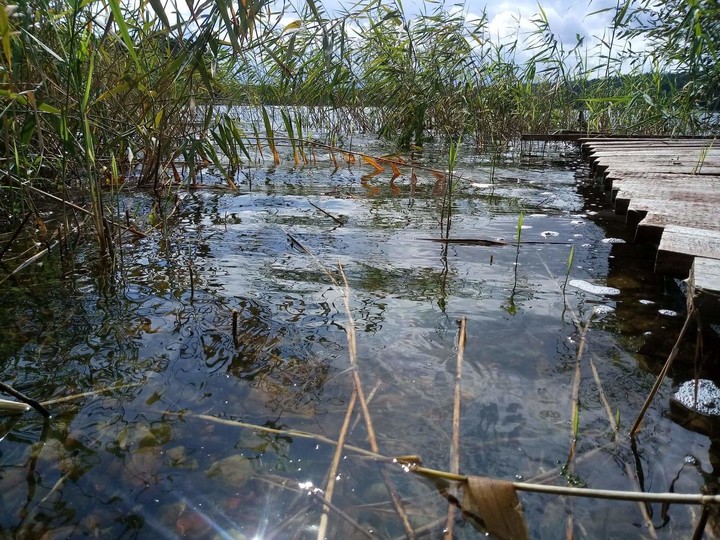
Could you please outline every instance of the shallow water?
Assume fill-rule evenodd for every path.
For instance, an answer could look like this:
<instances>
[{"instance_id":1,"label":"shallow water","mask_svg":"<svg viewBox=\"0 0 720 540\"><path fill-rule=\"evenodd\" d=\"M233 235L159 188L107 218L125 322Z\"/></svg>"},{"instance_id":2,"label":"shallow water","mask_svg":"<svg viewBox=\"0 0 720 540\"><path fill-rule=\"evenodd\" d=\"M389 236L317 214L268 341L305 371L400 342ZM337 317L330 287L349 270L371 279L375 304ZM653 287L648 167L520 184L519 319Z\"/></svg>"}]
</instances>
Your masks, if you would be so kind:
<instances>
[{"instance_id":1,"label":"shallow water","mask_svg":"<svg viewBox=\"0 0 720 540\"><path fill-rule=\"evenodd\" d=\"M72 262L54 257L0 286L3 309L0 379L41 401L72 397L49 405L54 418L45 424L35 412L0 415L0 529L5 537L263 538L315 538L323 509L304 483L324 487L335 448L330 442L253 428L299 430L337 440L353 389L344 306L338 262L346 273L357 344L357 361L380 452L386 456L419 454L428 468L449 469L459 319L467 317L461 397L460 469L463 473L529 481L541 474L547 483L609 489L696 493L715 480L715 449L708 437L685 429L668 417L672 382L667 380L649 411L634 452L625 437L684 318L682 295L674 282L652 274L652 262L642 248L607 239L624 239L623 225L577 169L579 157L570 147L493 166L480 156L466 156L457 168L460 178L453 202L452 243L437 242L441 201L432 175L420 173L417 187L406 177L368 176L368 167L356 166L334 172L327 162L295 169L289 165L245 171L237 193L218 188L179 193L182 204L166 225L142 240L126 240L116 269L103 268L92 258L91 239L81 243ZM380 472L386 466L415 528L429 525L427 538L441 537L448 505L432 482L345 450L337 473L333 505L378 538L392 538L404 534ZM575 499L520 493L532 538L560 538L572 513L578 538L643 538L652 536L637 503ZM647 505L658 538L690 536L699 515L697 507ZM562 476L572 436L571 396L581 329L593 312L581 365L577 452L572 472ZM366 425L355 407L346 443L369 450ZM121 202L141 225L152 203L145 194L124 195ZM334 511L329 515L329 538L356 538L360 534ZM522 245L478 245L477 239L514 242L519 213L523 212ZM471 539L480 533L458 516L454 536ZM575 245L568 278L591 286L564 287L571 245ZM620 419L620 435L612 432L609 415ZM600 396L598 379L611 411L607 413ZM339 218L340 225L314 206Z\"/></svg>"}]
</instances>

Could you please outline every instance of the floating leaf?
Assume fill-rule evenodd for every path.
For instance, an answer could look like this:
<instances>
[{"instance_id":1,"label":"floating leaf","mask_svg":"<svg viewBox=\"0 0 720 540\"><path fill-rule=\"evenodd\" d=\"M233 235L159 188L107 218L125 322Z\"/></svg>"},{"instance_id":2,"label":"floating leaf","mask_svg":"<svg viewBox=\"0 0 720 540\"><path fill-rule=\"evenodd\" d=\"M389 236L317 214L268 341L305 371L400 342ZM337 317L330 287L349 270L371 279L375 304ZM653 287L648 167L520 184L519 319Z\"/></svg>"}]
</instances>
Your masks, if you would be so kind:
<instances>
[{"instance_id":1,"label":"floating leaf","mask_svg":"<svg viewBox=\"0 0 720 540\"><path fill-rule=\"evenodd\" d=\"M401 175L401 172L397 165L391 161L389 161L385 162L389 165L393 172L393 179Z\"/></svg>"},{"instance_id":2,"label":"floating leaf","mask_svg":"<svg viewBox=\"0 0 720 540\"><path fill-rule=\"evenodd\" d=\"M372 166L376 171L380 172L384 171L384 168L373 158L369 156L365 155L361 155L363 161L368 164Z\"/></svg>"},{"instance_id":3,"label":"floating leaf","mask_svg":"<svg viewBox=\"0 0 720 540\"><path fill-rule=\"evenodd\" d=\"M447 181L446 180L446 178L445 174L437 170L432 170L430 171L439 183Z\"/></svg>"},{"instance_id":4,"label":"floating leaf","mask_svg":"<svg viewBox=\"0 0 720 540\"><path fill-rule=\"evenodd\" d=\"M476 476L469 476L464 487L464 495L462 503L462 510L465 517L471 519L492 535L502 540L519 540L528 539L529 536L522 509L513 484L508 481Z\"/></svg>"}]
</instances>

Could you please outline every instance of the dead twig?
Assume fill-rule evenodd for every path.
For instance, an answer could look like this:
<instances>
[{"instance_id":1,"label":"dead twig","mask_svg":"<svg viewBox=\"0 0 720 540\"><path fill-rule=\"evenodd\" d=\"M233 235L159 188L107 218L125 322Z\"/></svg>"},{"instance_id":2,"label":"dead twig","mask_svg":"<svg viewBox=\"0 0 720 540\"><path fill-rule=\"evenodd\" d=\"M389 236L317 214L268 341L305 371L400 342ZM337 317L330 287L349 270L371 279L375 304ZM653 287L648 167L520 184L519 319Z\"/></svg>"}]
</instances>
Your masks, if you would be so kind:
<instances>
[{"instance_id":1,"label":"dead twig","mask_svg":"<svg viewBox=\"0 0 720 540\"><path fill-rule=\"evenodd\" d=\"M0 262L7 251L12 245L30 218L33 214L32 212L28 212L17 229L15 231L10 239L0 252Z\"/></svg>"},{"instance_id":2,"label":"dead twig","mask_svg":"<svg viewBox=\"0 0 720 540\"><path fill-rule=\"evenodd\" d=\"M58 398L47 400L40 403L44 406L47 406L62 403L96 395L116 390L137 386L143 383L138 382L134 383L124 384L93 391L86 392Z\"/></svg>"},{"instance_id":3,"label":"dead twig","mask_svg":"<svg viewBox=\"0 0 720 540\"><path fill-rule=\"evenodd\" d=\"M328 509L336 514L351 525L365 537L371 539L375 538L351 517L341 509L331 503L323 494L322 490L311 486L309 488L304 485L301 485L292 479L274 475L259 475L256 480L262 481L285 490L289 490L301 494L306 494L312 498L320 502ZM278 537L280 533L284 531L294 519L301 518L307 514L308 506L305 507L292 516L277 528L263 536L269 539Z\"/></svg>"},{"instance_id":4,"label":"dead twig","mask_svg":"<svg viewBox=\"0 0 720 540\"><path fill-rule=\"evenodd\" d=\"M589 327L595 313L594 309L589 318L581 328L578 349L576 355L576 363L573 382L571 401L572 405L571 420L571 443L565 467L569 474L572 472L573 464L577 441L579 417L579 391L581 380L581 363L586 343L586 338Z\"/></svg>"},{"instance_id":5,"label":"dead twig","mask_svg":"<svg viewBox=\"0 0 720 540\"><path fill-rule=\"evenodd\" d=\"M47 419L51 418L49 411L40 403L30 398L14 389L14 388L6 383L0 382L0 391L8 394L37 410L43 417Z\"/></svg>"},{"instance_id":6,"label":"dead twig","mask_svg":"<svg viewBox=\"0 0 720 540\"><path fill-rule=\"evenodd\" d=\"M578 348L576 355L576 363L571 400L572 405L571 420L571 439L569 451L565 467L565 475L572 475L574 467L574 460L577 444L579 428L579 392L581 380L581 362L585 347L587 333L595 311L593 310L585 324L581 327L580 338ZM574 520L573 501L571 498L566 500L566 506L567 518L565 539L570 540L574 539Z\"/></svg>"},{"instance_id":7,"label":"dead twig","mask_svg":"<svg viewBox=\"0 0 720 540\"><path fill-rule=\"evenodd\" d=\"M93 212L71 202L29 185L24 185L24 187L41 195L49 198L61 203L89 216L96 216ZM141 231L132 225L128 226L111 221L112 225L131 233L140 237L147 237L147 234Z\"/></svg>"},{"instance_id":8,"label":"dead twig","mask_svg":"<svg viewBox=\"0 0 720 540\"><path fill-rule=\"evenodd\" d=\"M636 501L699 505L720 504L720 495L685 494L671 493L655 493L566 487L524 482L512 482L513 487L518 491L590 498L596 498L608 500ZM417 465L419 458L414 455L411 460L400 457L389 457L347 444L343 447L351 452L371 458L376 461L398 464L407 470L428 478L459 482L466 482L469 476L431 469ZM162 414L173 415L182 418L192 417L225 425L249 429L299 438L306 438L337 446L338 442L322 435L296 430L279 429L233 420L215 417L210 415L171 411L162 411Z\"/></svg>"},{"instance_id":9,"label":"dead twig","mask_svg":"<svg viewBox=\"0 0 720 540\"><path fill-rule=\"evenodd\" d=\"M561 486L555 486L522 482L511 482L514 489L525 492L550 494L564 496L592 498L609 500L635 501L701 505L720 503L720 495L685 494L669 493L654 493L630 491L607 490ZM400 462L403 466L411 471L427 478L461 482L467 481L468 476L430 469Z\"/></svg>"},{"instance_id":10,"label":"dead twig","mask_svg":"<svg viewBox=\"0 0 720 540\"><path fill-rule=\"evenodd\" d=\"M337 263L344 284L343 297L348 323L346 329L349 351L349 355L355 386L368 433L368 439L371 449L374 453L379 454L379 449L372 419L370 415L357 364L357 352L354 322L350 308L349 297L349 285L341 263ZM382 468L381 472L395 508L400 518L408 538L415 539L415 535L403 504L386 470Z\"/></svg>"},{"instance_id":11,"label":"dead twig","mask_svg":"<svg viewBox=\"0 0 720 540\"><path fill-rule=\"evenodd\" d=\"M454 394L453 419L453 428L452 441L450 455L450 471L454 473L459 473L459 450L460 428L461 382L463 361L466 335L466 317L463 317L460 322L456 368ZM449 505L448 509L444 536L445 540L452 540L453 536L453 531L456 509L454 505Z\"/></svg>"},{"instance_id":12,"label":"dead twig","mask_svg":"<svg viewBox=\"0 0 720 540\"><path fill-rule=\"evenodd\" d=\"M348 515L336 506L331 503L326 497L323 497L320 490L315 489L308 492L310 496L321 502L325 507L334 512L340 517L351 525L366 538L374 539L374 537ZM318 538L324 539L325 536L320 537L318 534ZM323 515L327 515L324 512Z\"/></svg>"},{"instance_id":13,"label":"dead twig","mask_svg":"<svg viewBox=\"0 0 720 540\"><path fill-rule=\"evenodd\" d=\"M338 225L343 226L345 223L340 219L326 211L317 205L308 200L308 203L316 209L337 223Z\"/></svg>"},{"instance_id":14,"label":"dead twig","mask_svg":"<svg viewBox=\"0 0 720 540\"><path fill-rule=\"evenodd\" d=\"M353 390L347 409L343 424L339 436L338 441L328 474L328 480L325 492L325 500L327 503L323 508L317 535L318 540L325 540L328 523L329 504L332 502L336 478L344 445L357 396L357 391Z\"/></svg>"},{"instance_id":15,"label":"dead twig","mask_svg":"<svg viewBox=\"0 0 720 540\"><path fill-rule=\"evenodd\" d=\"M634 437L639 428L644 416L667 374L679 352L680 345L686 332L690 326L690 322L694 314L694 304L689 300L686 319L675 343L663 367L657 377L654 384L635 421L629 433L630 437ZM691 291L688 291L688 295L690 299Z\"/></svg>"}]
</instances>

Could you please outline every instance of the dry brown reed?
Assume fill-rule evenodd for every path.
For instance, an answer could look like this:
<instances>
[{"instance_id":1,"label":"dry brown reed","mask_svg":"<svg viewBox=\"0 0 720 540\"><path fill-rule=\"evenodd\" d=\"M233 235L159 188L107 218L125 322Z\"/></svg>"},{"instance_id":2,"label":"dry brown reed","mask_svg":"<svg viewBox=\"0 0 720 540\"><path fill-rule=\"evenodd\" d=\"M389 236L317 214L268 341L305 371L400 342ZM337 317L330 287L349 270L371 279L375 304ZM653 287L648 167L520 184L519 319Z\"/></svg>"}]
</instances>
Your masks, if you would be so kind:
<instances>
[{"instance_id":1,"label":"dry brown reed","mask_svg":"<svg viewBox=\"0 0 720 540\"><path fill-rule=\"evenodd\" d=\"M357 391L353 389L339 436L338 441L328 473L328 477L327 484L325 488L325 499L328 503L332 502L337 474L350 422L355 405L357 396ZM328 513L329 509L327 505L323 507L323 509L317 535L318 540L325 540L328 523Z\"/></svg>"},{"instance_id":2,"label":"dry brown reed","mask_svg":"<svg viewBox=\"0 0 720 540\"><path fill-rule=\"evenodd\" d=\"M370 414L362 384L357 363L357 351L354 322L350 306L350 296L349 285L341 263L337 263L343 282L344 288L343 301L345 306L348 323L346 329L349 351L349 355L355 386L366 426L370 446L373 453L380 454L372 418ZM394 506L401 520L404 529L408 538L412 540L416 537L403 503L386 469L382 469L381 472Z\"/></svg>"},{"instance_id":3,"label":"dry brown reed","mask_svg":"<svg viewBox=\"0 0 720 540\"><path fill-rule=\"evenodd\" d=\"M453 425L452 440L450 452L450 471L454 473L459 473L460 467L459 460L461 401L462 373L466 336L466 317L462 317L460 321L454 390L453 411ZM456 509L451 503L448 507L444 536L445 540L451 540L453 537L453 531Z\"/></svg>"}]
</instances>

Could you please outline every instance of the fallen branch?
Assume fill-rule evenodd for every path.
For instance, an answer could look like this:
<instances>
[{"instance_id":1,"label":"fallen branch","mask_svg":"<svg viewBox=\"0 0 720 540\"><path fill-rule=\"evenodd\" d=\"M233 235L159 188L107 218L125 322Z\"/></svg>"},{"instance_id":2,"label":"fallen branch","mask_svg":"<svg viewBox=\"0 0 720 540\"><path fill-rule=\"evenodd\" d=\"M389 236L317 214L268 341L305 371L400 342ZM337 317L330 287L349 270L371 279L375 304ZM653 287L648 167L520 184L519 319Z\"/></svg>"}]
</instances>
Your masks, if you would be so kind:
<instances>
[{"instance_id":1,"label":"fallen branch","mask_svg":"<svg viewBox=\"0 0 720 540\"><path fill-rule=\"evenodd\" d=\"M720 504L720 495L685 494L669 493L654 493L583 488L577 488L562 486L555 486L517 482L511 482L512 486L517 490L533 493L543 493L564 496L592 498L610 500L654 502L661 502L679 504L696 504L700 505L711 504ZM411 471L428 478L460 482L468 481L468 476L430 469L396 460Z\"/></svg>"},{"instance_id":2,"label":"fallen branch","mask_svg":"<svg viewBox=\"0 0 720 540\"><path fill-rule=\"evenodd\" d=\"M91 211L86 209L71 202L39 189L29 185L23 185L28 189L65 205L87 215L94 217L96 215ZM111 224L140 237L146 237L149 236L132 225L128 226L109 220Z\"/></svg>"},{"instance_id":3,"label":"fallen branch","mask_svg":"<svg viewBox=\"0 0 720 540\"><path fill-rule=\"evenodd\" d=\"M0 391L8 394L14 397L24 403L30 406L36 410L44 417L48 419L51 417L50 413L43 405L36 401L19 392L9 385L0 381Z\"/></svg>"},{"instance_id":4,"label":"fallen branch","mask_svg":"<svg viewBox=\"0 0 720 540\"><path fill-rule=\"evenodd\" d=\"M41 405L46 406L72 401L86 397L93 396L115 390L137 386L143 383L138 382L136 383L132 383L124 384L87 392L52 399L41 402Z\"/></svg>"},{"instance_id":5,"label":"fallen branch","mask_svg":"<svg viewBox=\"0 0 720 540\"><path fill-rule=\"evenodd\" d=\"M29 220L29 219L33 214L32 212L28 212L25 217L20 224L13 234L8 242L3 248L0 252L0 262L7 251L12 245L13 243L19 235L22 230Z\"/></svg>"}]
</instances>

